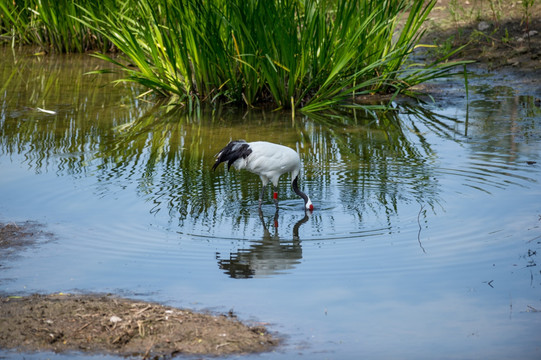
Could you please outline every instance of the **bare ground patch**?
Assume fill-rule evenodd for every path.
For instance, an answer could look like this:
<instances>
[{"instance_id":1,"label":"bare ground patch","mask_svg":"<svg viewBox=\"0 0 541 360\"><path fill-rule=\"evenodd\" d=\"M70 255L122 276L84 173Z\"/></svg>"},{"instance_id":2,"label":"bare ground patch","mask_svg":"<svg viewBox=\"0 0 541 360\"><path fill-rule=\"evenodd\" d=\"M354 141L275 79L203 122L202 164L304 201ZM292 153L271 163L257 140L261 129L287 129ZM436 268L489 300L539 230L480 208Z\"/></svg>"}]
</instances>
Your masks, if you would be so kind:
<instances>
[{"instance_id":1,"label":"bare ground patch","mask_svg":"<svg viewBox=\"0 0 541 360\"><path fill-rule=\"evenodd\" d=\"M424 37L424 43L436 44L439 50L432 50L433 55L437 57L446 51L466 45L454 58L476 60L480 64L492 70L506 67L524 70L539 74L541 70L541 0L530 2L530 7L525 7L525 2L516 0L509 1L487 0L439 0L430 15L427 23L428 27Z\"/></svg>"},{"instance_id":2,"label":"bare ground patch","mask_svg":"<svg viewBox=\"0 0 541 360\"><path fill-rule=\"evenodd\" d=\"M216 315L169 307L154 303L130 300L109 295L82 295L54 294L50 295L14 296L0 296L0 348L34 352L41 351L67 352L77 351L149 358L171 357L180 354L222 355L270 351L279 343L278 339L270 334L263 325L248 326L239 321L233 313L225 315ZM0 258L5 259L35 245L44 238L51 239L54 235L45 231L44 226L38 223L28 221L23 223L0 224Z\"/></svg>"},{"instance_id":3,"label":"bare ground patch","mask_svg":"<svg viewBox=\"0 0 541 360\"><path fill-rule=\"evenodd\" d=\"M14 256L20 251L34 245L38 240L45 239L53 239L53 234L44 230L44 226L36 222L26 221L18 224L13 222L2 224L4 223L0 223L0 254L2 259L6 259L10 256Z\"/></svg>"},{"instance_id":4,"label":"bare ground patch","mask_svg":"<svg viewBox=\"0 0 541 360\"><path fill-rule=\"evenodd\" d=\"M170 357L180 354L222 355L236 353L248 353L269 351L278 344L278 340L268 333L264 326L248 326L237 320L233 314L225 315L212 315L145 302L137 301L106 295L57 295L34 295L26 297L0 297L0 348L27 351L52 351L57 352L80 351L92 353L101 353L148 358Z\"/></svg>"}]
</instances>

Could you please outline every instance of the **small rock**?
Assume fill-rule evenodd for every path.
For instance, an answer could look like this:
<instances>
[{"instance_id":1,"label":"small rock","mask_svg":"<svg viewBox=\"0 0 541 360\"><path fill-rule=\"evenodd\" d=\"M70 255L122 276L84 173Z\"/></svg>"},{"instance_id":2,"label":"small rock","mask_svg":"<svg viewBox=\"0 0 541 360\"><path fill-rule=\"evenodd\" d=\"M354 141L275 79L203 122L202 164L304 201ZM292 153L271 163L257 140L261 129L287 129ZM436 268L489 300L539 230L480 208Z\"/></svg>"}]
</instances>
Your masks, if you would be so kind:
<instances>
[{"instance_id":1,"label":"small rock","mask_svg":"<svg viewBox=\"0 0 541 360\"><path fill-rule=\"evenodd\" d=\"M110 322L115 323L117 323L123 320L119 317L114 315L112 317L111 315Z\"/></svg>"},{"instance_id":2,"label":"small rock","mask_svg":"<svg viewBox=\"0 0 541 360\"><path fill-rule=\"evenodd\" d=\"M509 59L507 59L506 62L507 64L515 67L519 65L520 64L518 60L513 58Z\"/></svg>"},{"instance_id":3,"label":"small rock","mask_svg":"<svg viewBox=\"0 0 541 360\"><path fill-rule=\"evenodd\" d=\"M533 36L534 36L538 34L538 31L534 30L532 30L528 32L528 36L532 37Z\"/></svg>"},{"instance_id":4,"label":"small rock","mask_svg":"<svg viewBox=\"0 0 541 360\"><path fill-rule=\"evenodd\" d=\"M485 31L489 29L490 29L491 25L487 22L485 21L481 21L478 25L477 27L479 31Z\"/></svg>"}]
</instances>

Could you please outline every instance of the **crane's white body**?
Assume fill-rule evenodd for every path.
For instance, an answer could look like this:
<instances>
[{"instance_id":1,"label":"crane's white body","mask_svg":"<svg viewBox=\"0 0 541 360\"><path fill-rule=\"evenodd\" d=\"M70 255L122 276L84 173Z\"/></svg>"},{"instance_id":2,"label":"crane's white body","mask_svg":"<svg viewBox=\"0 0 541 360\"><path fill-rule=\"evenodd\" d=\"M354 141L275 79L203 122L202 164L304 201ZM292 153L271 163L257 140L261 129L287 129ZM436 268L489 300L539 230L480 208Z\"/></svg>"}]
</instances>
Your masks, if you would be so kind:
<instances>
[{"instance_id":1,"label":"crane's white body","mask_svg":"<svg viewBox=\"0 0 541 360\"><path fill-rule=\"evenodd\" d=\"M309 197L298 188L298 176L300 172L301 163L299 155L296 151L288 147L281 145L263 141L252 142L248 143L242 140L232 141L216 155L217 159L213 167L214 170L221 162L228 162L228 168L232 165L239 170L244 169L260 176L263 185L259 201L261 207L264 191L268 183L271 182L275 188L274 201L278 210L277 189L280 176L289 172L292 176L291 181L292 187L296 194L303 198L305 205L305 209L312 211L313 205Z\"/></svg>"},{"instance_id":2,"label":"crane's white body","mask_svg":"<svg viewBox=\"0 0 541 360\"><path fill-rule=\"evenodd\" d=\"M297 177L300 171L301 162L298 153L289 147L268 142L260 141L248 143L253 153L245 158L239 158L232 164L236 169L240 170L244 169L260 176L264 187L270 182L277 188L280 176L288 172L292 174L292 180Z\"/></svg>"}]
</instances>

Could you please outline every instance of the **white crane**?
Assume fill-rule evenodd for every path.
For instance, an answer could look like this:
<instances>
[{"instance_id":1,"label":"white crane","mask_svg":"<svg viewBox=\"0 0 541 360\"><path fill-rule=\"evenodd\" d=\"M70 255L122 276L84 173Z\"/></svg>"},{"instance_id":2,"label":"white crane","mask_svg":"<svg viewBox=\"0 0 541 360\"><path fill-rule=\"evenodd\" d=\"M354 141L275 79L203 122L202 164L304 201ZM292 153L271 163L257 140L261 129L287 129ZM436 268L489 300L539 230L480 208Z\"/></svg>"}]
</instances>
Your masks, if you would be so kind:
<instances>
[{"instance_id":1,"label":"white crane","mask_svg":"<svg viewBox=\"0 0 541 360\"><path fill-rule=\"evenodd\" d=\"M287 172L291 173L292 179L292 187L296 194L303 198L306 210L313 211L313 205L309 197L298 188L298 177L300 170L301 163L299 155L295 150L285 146L263 141L251 142L249 143L243 140L232 141L219 152L216 156L216 161L212 168L214 171L220 163L227 161L228 169L233 165L238 170L245 169L255 174L259 175L263 184L259 200L259 209L261 206L263 197L267 184L271 181L274 187L273 199L278 210L278 198L277 187L280 176Z\"/></svg>"}]
</instances>

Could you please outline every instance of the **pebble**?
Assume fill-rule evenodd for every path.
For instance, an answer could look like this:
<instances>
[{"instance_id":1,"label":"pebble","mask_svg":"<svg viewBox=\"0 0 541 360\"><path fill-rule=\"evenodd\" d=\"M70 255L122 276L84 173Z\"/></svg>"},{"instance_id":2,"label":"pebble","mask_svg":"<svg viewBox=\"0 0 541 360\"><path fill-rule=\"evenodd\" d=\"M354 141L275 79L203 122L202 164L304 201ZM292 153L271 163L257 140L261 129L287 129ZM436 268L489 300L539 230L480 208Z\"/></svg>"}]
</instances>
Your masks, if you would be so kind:
<instances>
[{"instance_id":1,"label":"pebble","mask_svg":"<svg viewBox=\"0 0 541 360\"><path fill-rule=\"evenodd\" d=\"M488 30L491 26L488 22L484 21L481 21L478 25L477 27L479 31L483 31Z\"/></svg>"},{"instance_id":2,"label":"pebble","mask_svg":"<svg viewBox=\"0 0 541 360\"><path fill-rule=\"evenodd\" d=\"M110 322L115 323L117 323L123 320L119 317L114 315L112 317L111 315Z\"/></svg>"}]
</instances>

